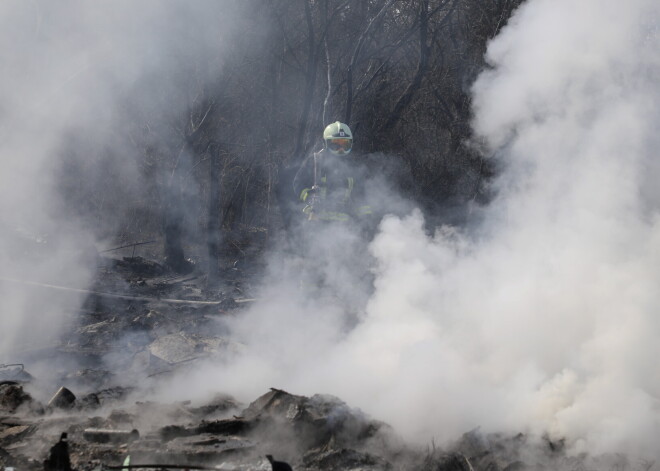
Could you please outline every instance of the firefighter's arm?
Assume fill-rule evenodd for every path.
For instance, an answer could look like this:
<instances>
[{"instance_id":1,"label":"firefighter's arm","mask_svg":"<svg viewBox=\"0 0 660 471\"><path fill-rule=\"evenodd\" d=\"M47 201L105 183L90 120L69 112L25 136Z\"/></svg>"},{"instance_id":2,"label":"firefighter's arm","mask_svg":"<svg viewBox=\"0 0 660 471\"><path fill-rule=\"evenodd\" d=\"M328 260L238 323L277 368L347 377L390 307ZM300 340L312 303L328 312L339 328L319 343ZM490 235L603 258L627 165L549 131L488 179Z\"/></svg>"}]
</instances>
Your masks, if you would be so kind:
<instances>
[{"instance_id":1,"label":"firefighter's arm","mask_svg":"<svg viewBox=\"0 0 660 471\"><path fill-rule=\"evenodd\" d=\"M306 201L303 198L303 194L307 189L307 195L314 184L313 173L313 160L311 156L304 159L300 165L293 178L293 188L295 196L302 201Z\"/></svg>"},{"instance_id":2,"label":"firefighter's arm","mask_svg":"<svg viewBox=\"0 0 660 471\"><path fill-rule=\"evenodd\" d=\"M310 197L317 194L319 189L318 185L314 185L311 187L302 189L299 196L300 200L305 203L310 202L311 198Z\"/></svg>"}]
</instances>

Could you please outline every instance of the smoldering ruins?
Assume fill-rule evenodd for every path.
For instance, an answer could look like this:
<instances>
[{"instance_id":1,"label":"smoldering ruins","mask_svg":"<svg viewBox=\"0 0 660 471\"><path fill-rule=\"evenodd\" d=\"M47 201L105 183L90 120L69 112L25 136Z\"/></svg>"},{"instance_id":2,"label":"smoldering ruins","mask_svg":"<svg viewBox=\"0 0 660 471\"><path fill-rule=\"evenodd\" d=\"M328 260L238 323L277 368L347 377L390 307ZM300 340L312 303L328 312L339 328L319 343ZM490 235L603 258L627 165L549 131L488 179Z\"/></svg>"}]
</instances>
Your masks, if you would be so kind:
<instances>
[{"instance_id":1,"label":"smoldering ruins","mask_svg":"<svg viewBox=\"0 0 660 471\"><path fill-rule=\"evenodd\" d=\"M5 66L0 85L0 467L11 470L197 469L650 470L658 468L659 397L657 308L658 226L657 157L658 97L657 2L510 0L393 0L143 1L60 2L7 0L0 5L0 56ZM322 147L321 133L327 122L349 122L355 136L351 164L365 204L373 209L369 219L319 226L306 221L290 182L302 163Z\"/></svg>"},{"instance_id":2,"label":"smoldering ruins","mask_svg":"<svg viewBox=\"0 0 660 471\"><path fill-rule=\"evenodd\" d=\"M455 442L441 447L430 441L425 448L406 443L391 426L329 394L301 395L271 387L245 404L218 388L209 396L199 398L195 391L189 391L193 400L162 401L174 383L186 389L198 386L185 383L186 372L234 361L246 347L226 336L209 335L225 317L241 317L255 300L246 296L253 273L231 267L223 275L231 284L229 292L208 296L196 275L175 275L157 263L135 255L118 258L100 257L98 277L77 313L75 322L56 345L21 353L27 364L0 364L0 437L2 466L16 469L85 470L139 467L185 469L272 469L265 455L290 463L296 469L581 469L585 460L565 455L564 442L521 434L485 433L477 428L456 437ZM630 466L634 469L650 469L646 462L630 463L623 456L605 456L594 462L610 466ZM71 295L68 290L42 285L52 298ZM52 370L32 375L25 366L45 364ZM64 461L61 443L66 443Z\"/></svg>"}]
</instances>

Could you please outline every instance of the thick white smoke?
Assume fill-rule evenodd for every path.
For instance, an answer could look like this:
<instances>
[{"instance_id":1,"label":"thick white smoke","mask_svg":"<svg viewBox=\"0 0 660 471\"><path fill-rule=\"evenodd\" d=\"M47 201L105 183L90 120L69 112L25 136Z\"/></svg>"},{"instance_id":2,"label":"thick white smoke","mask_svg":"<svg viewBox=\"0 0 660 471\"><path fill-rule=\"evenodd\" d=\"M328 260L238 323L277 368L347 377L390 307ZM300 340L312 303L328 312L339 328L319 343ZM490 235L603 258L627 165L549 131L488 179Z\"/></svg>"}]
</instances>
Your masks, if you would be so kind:
<instances>
[{"instance_id":1,"label":"thick white smoke","mask_svg":"<svg viewBox=\"0 0 660 471\"><path fill-rule=\"evenodd\" d=\"M658 4L641 0L622 5L615 2L561 2L533 1L521 9L511 26L490 45L488 57L495 69L483 75L475 85L475 129L493 148L501 151L507 171L498 183L499 197L489 212L490 227L473 255L492 278L492 288L483 287L475 307L488 315L482 322L476 316L479 342L495 354L491 360L511 373L526 364L538 374L537 384L520 398L530 410L514 407L539 430L568 438L577 450L658 453L652 437L658 433L660 381L652 366L658 354L658 241L657 144L660 56L658 52Z\"/></svg>"},{"instance_id":2,"label":"thick white smoke","mask_svg":"<svg viewBox=\"0 0 660 471\"><path fill-rule=\"evenodd\" d=\"M257 306L231 323L232 333L248 345L245 353L224 367L198 371L198 385L253 398L272 385L300 394L331 393L393 425L397 431L422 443L448 441L478 425L485 431L522 431L567 438L573 451L625 451L658 457L655 443L660 421L660 379L654 362L660 353L658 324L660 247L658 165L658 5L653 0L582 0L529 0L490 46L488 56L493 67L474 84L475 131L501 161L503 172L496 182L497 197L481 216L482 225L468 236L444 227L428 238L421 213L387 217L369 248L376 289L358 311L346 313L346 301L363 301L350 260L362 260L363 242L350 233L331 234L333 252L312 251L312 260L324 270L333 288L310 300L299 276L309 268L304 261L288 259L274 271L279 280L264 291ZM165 109L181 109L187 104L167 102L181 83L167 78L179 73L179 59L191 49L179 40L221 45L219 17L231 22L221 2L32 2L5 0L0 7L0 57L4 65L0 91L0 276L82 286L90 279L90 267L70 254L88 237L59 207L55 157L72 134L109 150L124 189L132 188L137 150L128 145L130 134L119 133L126 112L117 107L117 96L129 97L156 116ZM57 326L80 300L62 299L2 282L0 293L0 353L10 354L57 339ZM179 382L184 394L191 395L190 382ZM194 41L189 35L200 31L209 35ZM49 244L37 251L42 235Z\"/></svg>"},{"instance_id":3,"label":"thick white smoke","mask_svg":"<svg viewBox=\"0 0 660 471\"><path fill-rule=\"evenodd\" d=\"M375 290L354 328L347 332L332 298L321 303L298 300L299 287L281 281L265 293L261 303L233 324L233 332L248 343L248 352L225 369L214 371L223 389L252 398L271 385L301 393L330 392L388 422L407 437L427 443L434 439L446 442L479 425L485 431L525 432L565 439L573 452L627 452L658 457L656 438L660 429L660 380L655 362L660 354L660 234L657 151L659 62L657 23L659 5L649 0L622 2L611 0L531 0L522 7L487 50L491 68L474 84L475 131L501 161L502 174L495 183L498 196L484 212L482 225L467 236L449 228L439 228L433 237L426 236L422 214L385 218L370 248L375 268ZM325 265L322 254L315 254L317 264Z\"/></svg>"},{"instance_id":4,"label":"thick white smoke","mask_svg":"<svg viewBox=\"0 0 660 471\"><path fill-rule=\"evenodd\" d=\"M62 2L9 0L0 3L0 59L3 65L0 90L0 364L24 360L26 351L56 345L59 332L70 327L82 298L77 294L68 295L6 280L17 280L86 288L96 267L94 257L80 256L87 246L93 253L94 236L106 229L118 231L125 211L133 201L141 200L139 161L144 160L147 144L162 160L174 158L172 149L180 147L183 137L172 117L190 118L185 112L195 94L202 95L204 88L218 78L227 49L226 37L234 30L237 7L219 2L153 1L132 2L127 0L91 2L72 0Z\"/></svg>"}]
</instances>

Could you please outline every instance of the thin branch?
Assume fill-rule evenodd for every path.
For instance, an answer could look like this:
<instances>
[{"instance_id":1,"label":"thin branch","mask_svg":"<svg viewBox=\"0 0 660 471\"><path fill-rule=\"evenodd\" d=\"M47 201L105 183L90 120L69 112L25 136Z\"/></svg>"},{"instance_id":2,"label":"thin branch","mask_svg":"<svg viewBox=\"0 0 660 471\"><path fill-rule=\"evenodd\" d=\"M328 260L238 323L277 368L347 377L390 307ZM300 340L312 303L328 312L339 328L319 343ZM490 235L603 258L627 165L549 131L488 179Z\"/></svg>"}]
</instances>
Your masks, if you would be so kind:
<instances>
[{"instance_id":1,"label":"thin branch","mask_svg":"<svg viewBox=\"0 0 660 471\"><path fill-rule=\"evenodd\" d=\"M366 28L361 35L354 50L347 72L347 94L345 114L344 122L349 123L352 114L353 92L353 71L355 66L361 49L366 39L368 33L371 28L384 13L396 0L388 0L381 8L379 12L372 18Z\"/></svg>"},{"instance_id":2,"label":"thin branch","mask_svg":"<svg viewBox=\"0 0 660 471\"><path fill-rule=\"evenodd\" d=\"M421 86L422 80L428 68L429 56L430 48L428 42L429 4L429 0L422 0L420 10L419 60L416 72L412 80L395 105L393 110L380 131L384 133L390 130L400 119L404 111L411 102L415 94Z\"/></svg>"},{"instance_id":3,"label":"thin branch","mask_svg":"<svg viewBox=\"0 0 660 471\"><path fill-rule=\"evenodd\" d=\"M304 140L307 129L308 119L311 107L316 78L317 59L314 32L314 27L311 9L310 0L305 1L305 14L308 31L308 44L309 44L306 80L306 86L303 105L303 109L301 113L298 127L298 131L294 153L295 156L299 156L302 152Z\"/></svg>"},{"instance_id":4,"label":"thin branch","mask_svg":"<svg viewBox=\"0 0 660 471\"><path fill-rule=\"evenodd\" d=\"M332 74L330 62L330 55L328 46L327 39L324 41L325 45L326 60L327 68L327 92L324 101L323 105L322 122L324 125L329 121L327 121L329 113L328 111L330 99L332 94Z\"/></svg>"}]
</instances>

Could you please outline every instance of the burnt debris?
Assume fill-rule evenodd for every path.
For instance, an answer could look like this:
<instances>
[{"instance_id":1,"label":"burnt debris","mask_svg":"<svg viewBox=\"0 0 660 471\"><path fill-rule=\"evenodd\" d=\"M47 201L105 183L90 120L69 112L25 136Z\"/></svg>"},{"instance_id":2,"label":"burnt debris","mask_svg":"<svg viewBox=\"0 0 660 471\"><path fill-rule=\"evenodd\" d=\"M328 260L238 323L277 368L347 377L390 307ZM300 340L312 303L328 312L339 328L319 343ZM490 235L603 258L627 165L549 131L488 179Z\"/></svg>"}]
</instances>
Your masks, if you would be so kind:
<instances>
[{"instance_id":1,"label":"burnt debris","mask_svg":"<svg viewBox=\"0 0 660 471\"><path fill-rule=\"evenodd\" d=\"M215 397L201 402L156 403L143 397L144 391L163 387L158 381L184 369L193 369L202 361L229 361L245 347L228 337L208 334L217 331L225 316L240 316L249 288L240 271L230 267L234 289L212 293L207 290L205 280L192 273L184 276L174 275L157 263L131 256L129 260L102 263L98 279L77 317L78 321L57 346L50 346L12 363L0 364L0 469L12 467L17 471L102 471L106 469L153 469L302 470L313 471L350 470L509 471L521 469L585 469L586 458L567 458L561 438L533 440L525 435L482 434L478 429L469 432L448 449L421 449L405 444L388 425L343 402L340 398L324 394L301 396L273 387L247 405L219 391ZM46 379L27 373L31 361L37 363L46 356L55 367ZM597 469L606 469L607 461L598 461Z\"/></svg>"},{"instance_id":2,"label":"burnt debris","mask_svg":"<svg viewBox=\"0 0 660 471\"><path fill-rule=\"evenodd\" d=\"M76 400L76 396L68 389L62 386L58 390L53 396L50 400L47 405L50 408L54 408L67 409L73 407Z\"/></svg>"},{"instance_id":3,"label":"burnt debris","mask_svg":"<svg viewBox=\"0 0 660 471\"><path fill-rule=\"evenodd\" d=\"M272 471L293 471L291 466L287 463L283 461L278 461L274 459L272 455L266 455L266 457L270 463L272 468Z\"/></svg>"},{"instance_id":4,"label":"burnt debris","mask_svg":"<svg viewBox=\"0 0 660 471\"><path fill-rule=\"evenodd\" d=\"M69 453L68 438L68 433L62 433L58 442L50 448L48 458L44 461L44 465L43 467L44 471L72 471Z\"/></svg>"}]
</instances>

